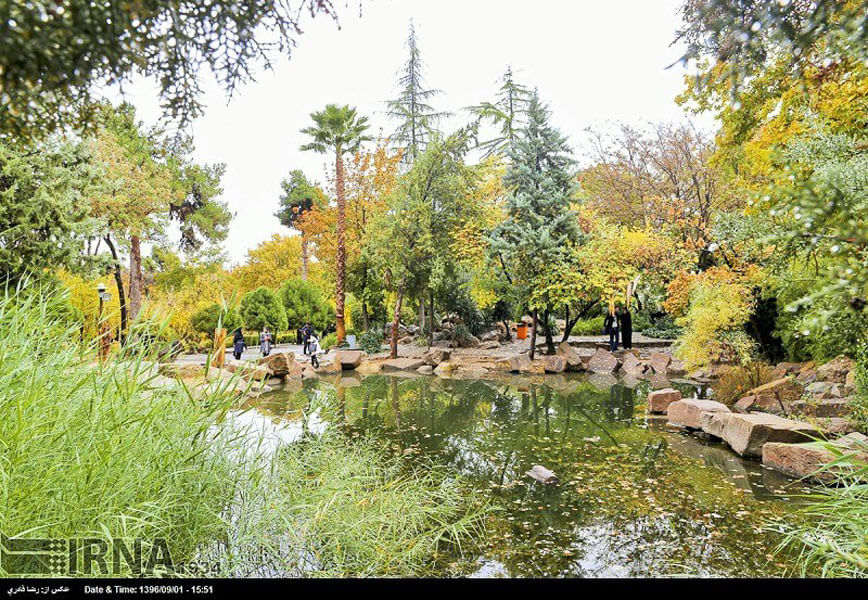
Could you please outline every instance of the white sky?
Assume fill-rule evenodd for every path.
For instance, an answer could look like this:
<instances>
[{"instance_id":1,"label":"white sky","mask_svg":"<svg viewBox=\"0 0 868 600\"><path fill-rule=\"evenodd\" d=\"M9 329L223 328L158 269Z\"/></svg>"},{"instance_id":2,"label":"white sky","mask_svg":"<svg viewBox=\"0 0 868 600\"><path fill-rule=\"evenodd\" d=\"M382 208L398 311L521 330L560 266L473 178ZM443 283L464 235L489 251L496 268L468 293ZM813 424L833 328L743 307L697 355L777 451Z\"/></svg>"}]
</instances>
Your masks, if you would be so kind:
<instances>
[{"instance_id":1,"label":"white sky","mask_svg":"<svg viewBox=\"0 0 868 600\"><path fill-rule=\"evenodd\" d=\"M677 10L682 0L363 0L360 16L358 0L337 1L340 29L327 17L308 18L291 59L277 57L274 71L261 73L257 80L242 87L230 102L216 85L205 85L206 112L193 126L198 161L227 163L223 197L235 215L225 247L232 263L242 262L248 250L275 233L288 232L272 214L277 210L281 179L293 168L301 168L310 178L324 183L329 157L298 151L305 139L298 131L310 123L309 114L328 103L351 104L371 118L373 134L390 134L394 127L383 114L384 101L397 95L397 75L407 55L405 47L409 20L413 18L429 86L444 91L432 103L439 109L459 113L466 106L493 99L506 65L511 65L519 82L536 88L551 110L553 122L568 136L580 160L586 127L605 128L620 120L637 126L652 122L685 120L686 116L673 100L683 87L683 68L665 68L680 56L680 48L669 46L680 23ZM161 117L154 85L143 82L126 88L126 99L134 104L145 123L154 123ZM708 130L715 124L709 116L693 121Z\"/></svg>"}]
</instances>

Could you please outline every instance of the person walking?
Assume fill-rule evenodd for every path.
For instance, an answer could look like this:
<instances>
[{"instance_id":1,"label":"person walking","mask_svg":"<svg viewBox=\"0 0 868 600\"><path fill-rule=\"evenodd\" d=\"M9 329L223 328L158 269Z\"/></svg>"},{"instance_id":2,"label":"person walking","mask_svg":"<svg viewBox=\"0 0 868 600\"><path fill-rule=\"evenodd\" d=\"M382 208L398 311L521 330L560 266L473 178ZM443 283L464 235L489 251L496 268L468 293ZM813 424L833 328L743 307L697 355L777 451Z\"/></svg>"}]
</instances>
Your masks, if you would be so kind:
<instances>
[{"instance_id":1,"label":"person walking","mask_svg":"<svg viewBox=\"0 0 868 600\"><path fill-rule=\"evenodd\" d=\"M271 350L272 340L271 333L267 327L263 327L263 329L259 337L260 345L260 349L263 357L268 356Z\"/></svg>"},{"instance_id":2,"label":"person walking","mask_svg":"<svg viewBox=\"0 0 868 600\"><path fill-rule=\"evenodd\" d=\"M629 308L623 307L619 307L618 312L618 321L620 329L621 340L621 344L624 349L632 349L632 317Z\"/></svg>"},{"instance_id":3,"label":"person walking","mask_svg":"<svg viewBox=\"0 0 868 600\"><path fill-rule=\"evenodd\" d=\"M309 352L309 347L310 339L313 335L313 330L309 323L306 323L302 329L303 354L307 355Z\"/></svg>"},{"instance_id":4,"label":"person walking","mask_svg":"<svg viewBox=\"0 0 868 600\"><path fill-rule=\"evenodd\" d=\"M604 320L604 332L609 335L609 348L613 353L618 347L618 321L613 312L608 312Z\"/></svg>"},{"instance_id":5,"label":"person walking","mask_svg":"<svg viewBox=\"0 0 868 600\"><path fill-rule=\"evenodd\" d=\"M314 368L319 368L318 354L320 353L320 347L318 339L315 335L311 332L307 346L311 357L311 363Z\"/></svg>"},{"instance_id":6,"label":"person walking","mask_svg":"<svg viewBox=\"0 0 868 600\"><path fill-rule=\"evenodd\" d=\"M235 329L233 340L233 355L236 360L241 360L242 354L246 347L245 340L241 328Z\"/></svg>"}]
</instances>

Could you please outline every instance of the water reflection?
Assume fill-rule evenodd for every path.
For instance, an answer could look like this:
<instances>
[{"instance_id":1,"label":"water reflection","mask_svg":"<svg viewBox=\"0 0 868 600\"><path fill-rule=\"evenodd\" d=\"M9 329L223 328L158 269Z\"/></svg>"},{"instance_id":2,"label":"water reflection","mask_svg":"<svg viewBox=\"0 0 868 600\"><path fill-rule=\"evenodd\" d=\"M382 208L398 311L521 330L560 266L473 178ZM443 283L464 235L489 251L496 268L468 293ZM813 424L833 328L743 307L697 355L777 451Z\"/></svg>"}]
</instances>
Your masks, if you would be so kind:
<instances>
[{"instance_id":1,"label":"water reflection","mask_svg":"<svg viewBox=\"0 0 868 600\"><path fill-rule=\"evenodd\" d=\"M518 378L507 381L446 380L430 377L338 376L266 396L258 407L263 413L303 422L314 409L322 420L342 427L351 435L371 434L387 440L414 465L433 460L462 475L471 487L501 508L490 520L487 536L461 561L450 561L448 573L515 576L632 576L674 574L713 575L773 575L783 573L787 564L767 558L778 540L762 526L772 518L792 518L790 502L780 501L793 491L792 482L737 457L725 447L669 430L662 421L647 419L644 410L637 410L654 383L642 380L624 382L606 376ZM562 483L545 487L524 476L535 463L555 471ZM705 396L705 390L684 382L673 383L686 395Z\"/></svg>"}]
</instances>

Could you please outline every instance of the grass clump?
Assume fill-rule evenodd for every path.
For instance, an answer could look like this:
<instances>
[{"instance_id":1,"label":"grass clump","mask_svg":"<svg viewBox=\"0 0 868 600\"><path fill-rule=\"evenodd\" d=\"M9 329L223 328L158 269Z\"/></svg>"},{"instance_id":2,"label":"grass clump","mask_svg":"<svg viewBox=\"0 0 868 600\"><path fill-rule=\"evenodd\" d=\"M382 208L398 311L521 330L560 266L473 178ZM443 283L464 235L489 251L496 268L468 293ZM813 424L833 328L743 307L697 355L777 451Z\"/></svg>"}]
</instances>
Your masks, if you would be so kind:
<instances>
[{"instance_id":1,"label":"grass clump","mask_svg":"<svg viewBox=\"0 0 868 600\"><path fill-rule=\"evenodd\" d=\"M715 400L728 405L732 405L741 398L749 391L771 381L775 378L773 374L774 370L770 365L757 361L753 361L744 366L728 366L722 369L718 378L712 385Z\"/></svg>"}]
</instances>

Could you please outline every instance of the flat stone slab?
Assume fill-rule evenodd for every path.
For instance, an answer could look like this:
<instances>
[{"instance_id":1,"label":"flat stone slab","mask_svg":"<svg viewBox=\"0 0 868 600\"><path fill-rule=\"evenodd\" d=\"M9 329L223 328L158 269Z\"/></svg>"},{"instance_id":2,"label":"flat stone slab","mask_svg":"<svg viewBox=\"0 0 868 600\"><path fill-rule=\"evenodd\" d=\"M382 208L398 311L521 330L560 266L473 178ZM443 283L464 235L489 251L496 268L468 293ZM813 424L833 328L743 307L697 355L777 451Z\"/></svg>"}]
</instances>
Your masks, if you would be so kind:
<instances>
[{"instance_id":1,"label":"flat stone slab","mask_svg":"<svg viewBox=\"0 0 868 600\"><path fill-rule=\"evenodd\" d=\"M650 392L647 397L647 403L649 412L656 414L665 414L669 406L673 403L681 400L682 396L680 391L670 388L662 389Z\"/></svg>"},{"instance_id":2,"label":"flat stone slab","mask_svg":"<svg viewBox=\"0 0 868 600\"><path fill-rule=\"evenodd\" d=\"M650 365L655 373L665 375L672 359L670 355L665 353L658 352L651 354Z\"/></svg>"},{"instance_id":3,"label":"flat stone slab","mask_svg":"<svg viewBox=\"0 0 868 600\"><path fill-rule=\"evenodd\" d=\"M868 443L868 437L858 433L852 433L831 443L812 442L795 444L774 442L765 443L762 452L762 461L764 466L794 477L805 478L822 483L833 483L838 477L854 470L851 460L853 458L864 463L868 460L868 452L863 444ZM836 451L845 454L855 453L850 459L838 460L842 457ZM819 472L825 466L837 461L837 463Z\"/></svg>"},{"instance_id":4,"label":"flat stone slab","mask_svg":"<svg viewBox=\"0 0 868 600\"><path fill-rule=\"evenodd\" d=\"M587 369L595 373L614 373L619 368L620 362L616 356L607 350L598 349L591 358L587 366Z\"/></svg>"},{"instance_id":5,"label":"flat stone slab","mask_svg":"<svg viewBox=\"0 0 868 600\"><path fill-rule=\"evenodd\" d=\"M550 485L558 483L558 478L552 471L540 465L534 465L526 474L533 479L541 483Z\"/></svg>"},{"instance_id":6,"label":"flat stone slab","mask_svg":"<svg viewBox=\"0 0 868 600\"><path fill-rule=\"evenodd\" d=\"M360 365L364 355L364 352L360 350L340 350L336 352L333 361L341 365L342 370L351 370L355 369Z\"/></svg>"},{"instance_id":7,"label":"flat stone slab","mask_svg":"<svg viewBox=\"0 0 868 600\"><path fill-rule=\"evenodd\" d=\"M730 412L730 409L722 403L710 400L692 399L684 399L671 403L667 409L668 422L679 426L697 430L701 429L701 424L700 417L703 412Z\"/></svg>"},{"instance_id":8,"label":"flat stone slab","mask_svg":"<svg viewBox=\"0 0 868 600\"><path fill-rule=\"evenodd\" d=\"M796 443L808 441L820 433L813 425L765 413L757 413L743 414L717 411L719 412L703 412L700 416L700 426L703 431L727 442L734 451L743 456L754 457L762 457L762 446L768 442Z\"/></svg>"},{"instance_id":9,"label":"flat stone slab","mask_svg":"<svg viewBox=\"0 0 868 600\"><path fill-rule=\"evenodd\" d=\"M388 360L382 363L382 369L385 370L397 371L406 370L416 370L420 367L426 364L423 360L415 358L404 357L406 358L399 358Z\"/></svg>"}]
</instances>

